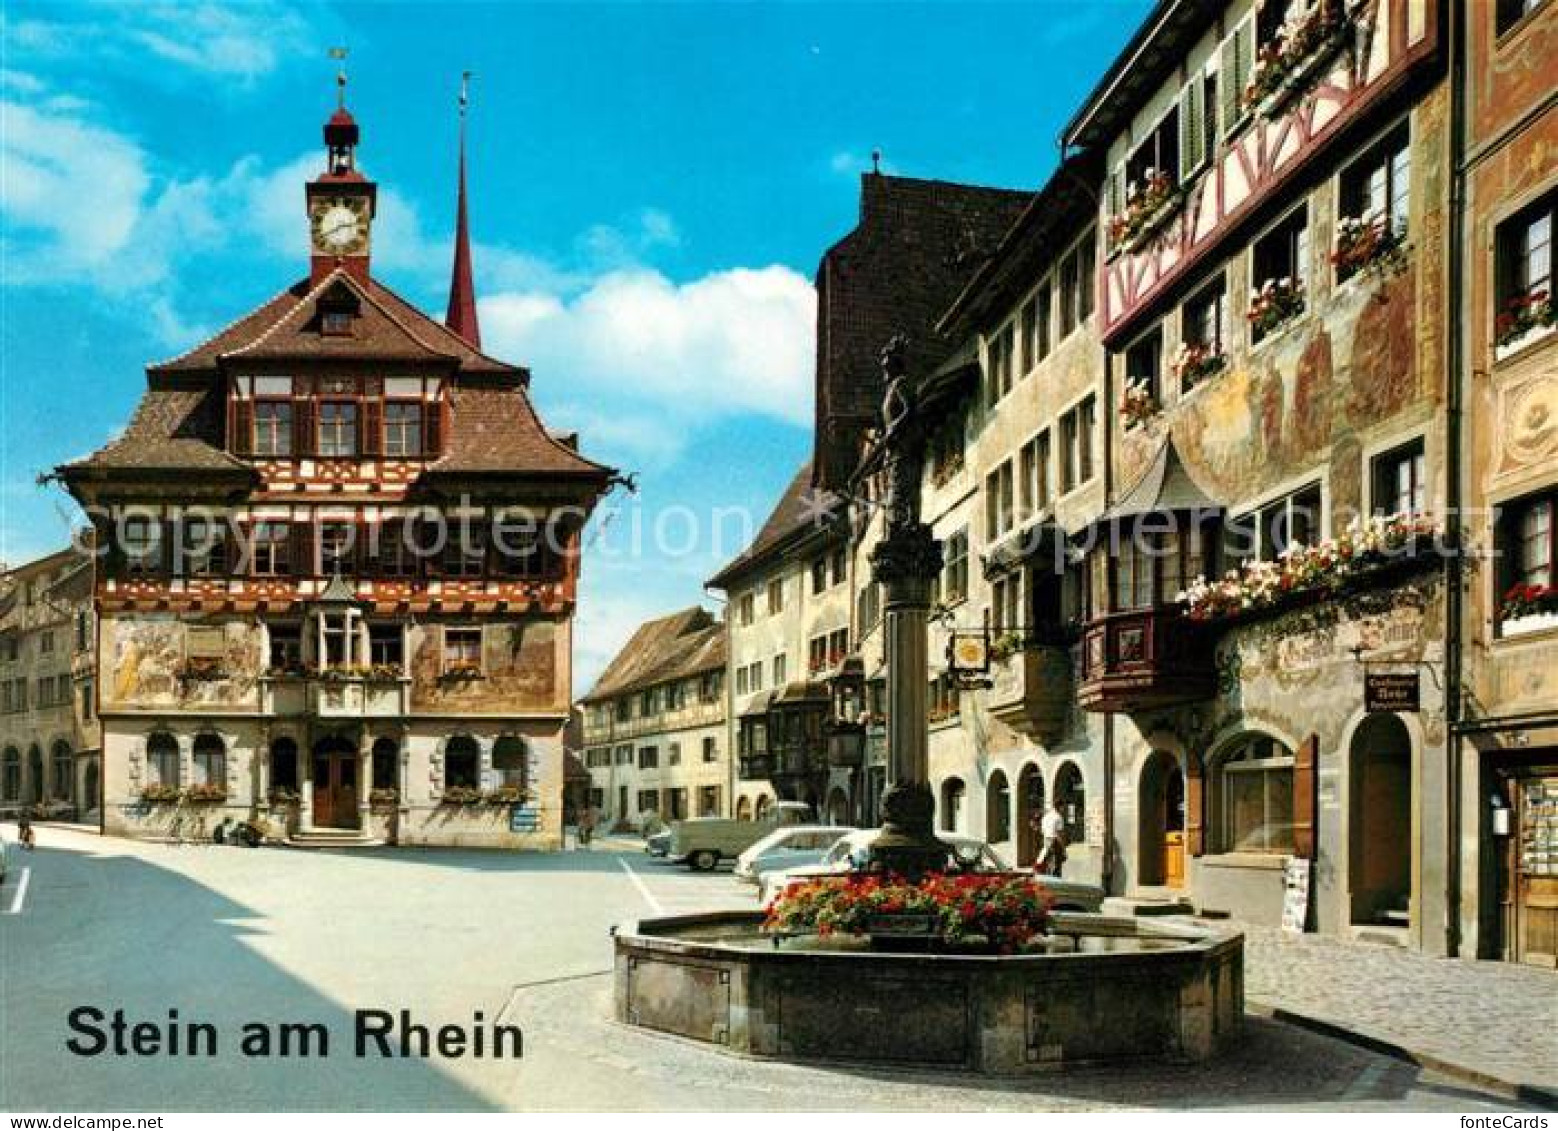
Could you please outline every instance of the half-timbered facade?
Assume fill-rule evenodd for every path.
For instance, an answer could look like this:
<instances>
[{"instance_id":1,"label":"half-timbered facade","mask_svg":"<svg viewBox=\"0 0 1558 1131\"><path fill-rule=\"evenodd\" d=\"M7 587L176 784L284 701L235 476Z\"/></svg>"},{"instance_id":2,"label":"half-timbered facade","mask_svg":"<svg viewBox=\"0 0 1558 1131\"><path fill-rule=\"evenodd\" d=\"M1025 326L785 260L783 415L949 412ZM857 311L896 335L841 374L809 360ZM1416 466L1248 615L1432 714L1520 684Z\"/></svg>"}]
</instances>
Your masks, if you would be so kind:
<instances>
[{"instance_id":1,"label":"half-timbered facade","mask_svg":"<svg viewBox=\"0 0 1558 1131\"><path fill-rule=\"evenodd\" d=\"M209 830L224 818L262 817L297 839L547 847L560 842L564 726L568 717L579 530L612 473L543 426L528 396L529 372L481 353L470 289L462 143L457 267L448 326L423 315L370 272L376 189L356 165L359 129L344 105L325 125L326 166L303 193L311 251L309 275L180 357L148 367L146 391L124 435L60 473L93 520L103 552L97 583L106 831L138 836Z\"/></svg>"}]
</instances>

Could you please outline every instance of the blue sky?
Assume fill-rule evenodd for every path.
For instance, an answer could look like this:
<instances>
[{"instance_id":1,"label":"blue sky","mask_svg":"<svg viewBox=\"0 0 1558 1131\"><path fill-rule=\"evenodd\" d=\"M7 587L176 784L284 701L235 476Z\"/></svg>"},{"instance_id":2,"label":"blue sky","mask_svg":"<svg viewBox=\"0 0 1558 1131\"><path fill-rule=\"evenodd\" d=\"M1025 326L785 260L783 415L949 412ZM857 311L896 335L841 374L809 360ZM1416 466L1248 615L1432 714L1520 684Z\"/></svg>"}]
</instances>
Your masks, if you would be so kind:
<instances>
[{"instance_id":1,"label":"blue sky","mask_svg":"<svg viewBox=\"0 0 1558 1131\"><path fill-rule=\"evenodd\" d=\"M448 280L458 73L474 70L471 146L472 219L482 323L488 351L533 367L535 399L551 426L579 429L586 452L640 473L641 495L621 498L586 567L575 690L582 691L639 619L702 600L701 581L738 546L738 522L715 544L711 508L746 508L757 523L810 447L813 272L820 253L854 223L859 175L878 146L891 173L1035 188L1054 166L1058 130L1145 13L1148 0L976 4L529 4L17 3L0 20L0 559L18 561L63 543L69 500L33 486L36 472L99 446L123 426L144 383L143 365L185 349L307 272L301 184L320 166L319 127L333 104L332 44L350 46L350 105L364 129L360 164L381 186L374 273L428 310L442 312ZM645 532L643 553L628 544L635 527Z\"/></svg>"}]
</instances>

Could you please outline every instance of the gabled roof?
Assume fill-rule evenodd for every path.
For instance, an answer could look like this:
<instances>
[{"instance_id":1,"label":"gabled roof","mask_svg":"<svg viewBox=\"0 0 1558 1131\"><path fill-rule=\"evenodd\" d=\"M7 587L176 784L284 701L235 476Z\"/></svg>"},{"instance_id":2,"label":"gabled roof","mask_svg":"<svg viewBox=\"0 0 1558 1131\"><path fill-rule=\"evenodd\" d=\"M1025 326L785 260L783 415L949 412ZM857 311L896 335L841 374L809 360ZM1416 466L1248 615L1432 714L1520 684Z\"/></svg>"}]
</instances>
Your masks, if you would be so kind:
<instances>
[{"instance_id":1,"label":"gabled roof","mask_svg":"<svg viewBox=\"0 0 1558 1131\"><path fill-rule=\"evenodd\" d=\"M807 535L826 533L844 520L844 510L837 497L813 487L812 463L808 461L797 471L750 545L722 568L707 584L711 588L728 590L733 581Z\"/></svg>"},{"instance_id":2,"label":"gabled roof","mask_svg":"<svg viewBox=\"0 0 1558 1131\"><path fill-rule=\"evenodd\" d=\"M724 668L726 660L726 627L702 607L692 607L641 625L604 671L592 689L581 701L587 703L631 693L670 681Z\"/></svg>"},{"instance_id":3,"label":"gabled roof","mask_svg":"<svg viewBox=\"0 0 1558 1131\"><path fill-rule=\"evenodd\" d=\"M224 393L216 383L170 383L164 378L152 377L153 385L144 393L124 431L97 452L63 465L61 471L86 470L145 472L169 470L255 475L251 468L224 450Z\"/></svg>"},{"instance_id":4,"label":"gabled roof","mask_svg":"<svg viewBox=\"0 0 1558 1131\"><path fill-rule=\"evenodd\" d=\"M462 373L513 376L527 380L526 370L486 356L448 328L429 317L374 278L364 283L340 268L312 287L303 279L184 354L148 367L148 374L214 371L227 359L355 359L425 361L457 364ZM362 300L349 335L321 334L318 327L320 299L339 293L343 287Z\"/></svg>"},{"instance_id":5,"label":"gabled roof","mask_svg":"<svg viewBox=\"0 0 1558 1131\"><path fill-rule=\"evenodd\" d=\"M1152 461L1137 481L1115 504L1097 518L1092 525L1103 525L1116 520L1172 512L1199 512L1220 511L1224 508L1199 486L1186 468L1170 434L1159 448Z\"/></svg>"},{"instance_id":6,"label":"gabled roof","mask_svg":"<svg viewBox=\"0 0 1558 1131\"><path fill-rule=\"evenodd\" d=\"M430 473L466 474L521 471L552 475L612 476L613 469L582 456L573 446L549 432L540 421L525 390L514 386L455 387L450 388L450 427L445 454L429 466Z\"/></svg>"},{"instance_id":7,"label":"gabled roof","mask_svg":"<svg viewBox=\"0 0 1558 1131\"><path fill-rule=\"evenodd\" d=\"M816 277L818 299L814 471L818 486L841 490L855 468L862 430L876 421L883 389L878 355L883 345L897 332L907 336L906 360L911 373L927 374L936 369L953 345L935 330L939 318L1031 199L1029 192L867 173L862 178L860 216L856 228L823 254Z\"/></svg>"}]
</instances>

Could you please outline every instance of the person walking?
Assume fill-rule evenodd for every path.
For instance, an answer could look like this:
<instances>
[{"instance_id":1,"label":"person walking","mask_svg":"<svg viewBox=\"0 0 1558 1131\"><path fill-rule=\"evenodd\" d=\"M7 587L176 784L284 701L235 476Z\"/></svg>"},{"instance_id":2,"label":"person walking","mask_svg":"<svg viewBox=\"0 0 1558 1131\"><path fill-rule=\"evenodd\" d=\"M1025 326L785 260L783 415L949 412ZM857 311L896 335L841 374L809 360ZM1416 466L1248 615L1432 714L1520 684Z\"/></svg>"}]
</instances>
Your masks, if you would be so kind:
<instances>
[{"instance_id":1,"label":"person walking","mask_svg":"<svg viewBox=\"0 0 1558 1131\"><path fill-rule=\"evenodd\" d=\"M1060 877L1066 856L1065 821L1056 803L1052 799L1041 820L1040 829L1043 845L1039 858L1035 865L1035 871L1043 875Z\"/></svg>"},{"instance_id":2,"label":"person walking","mask_svg":"<svg viewBox=\"0 0 1558 1131\"><path fill-rule=\"evenodd\" d=\"M23 809L18 816L18 841L27 852L33 850L35 846L35 833L32 826L30 810Z\"/></svg>"},{"instance_id":3,"label":"person walking","mask_svg":"<svg viewBox=\"0 0 1558 1131\"><path fill-rule=\"evenodd\" d=\"M593 804L588 804L580 815L578 823L577 842L580 848L589 846L593 838L593 833L599 818L599 812Z\"/></svg>"}]
</instances>

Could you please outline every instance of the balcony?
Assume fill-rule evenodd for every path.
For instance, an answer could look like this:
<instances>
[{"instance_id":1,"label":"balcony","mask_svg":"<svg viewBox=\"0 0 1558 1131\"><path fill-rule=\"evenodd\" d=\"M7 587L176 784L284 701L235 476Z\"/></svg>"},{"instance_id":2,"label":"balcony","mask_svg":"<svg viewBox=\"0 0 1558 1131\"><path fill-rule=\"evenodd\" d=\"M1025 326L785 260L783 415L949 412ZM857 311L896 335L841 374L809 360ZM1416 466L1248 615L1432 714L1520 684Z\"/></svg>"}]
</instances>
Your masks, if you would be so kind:
<instances>
[{"instance_id":1,"label":"balcony","mask_svg":"<svg viewBox=\"0 0 1558 1131\"><path fill-rule=\"evenodd\" d=\"M261 713L279 716L311 715L321 718L385 718L408 714L411 681L408 677L368 672L350 674L332 672L323 674L265 676L261 680Z\"/></svg>"},{"instance_id":2,"label":"balcony","mask_svg":"<svg viewBox=\"0 0 1558 1131\"><path fill-rule=\"evenodd\" d=\"M1061 646L1031 644L1003 657L992 659L990 671L991 684L986 700L989 713L999 721L1023 734L1041 741L1050 741L1063 730L1072 699L1072 672L1067 650Z\"/></svg>"},{"instance_id":3,"label":"balcony","mask_svg":"<svg viewBox=\"0 0 1558 1131\"><path fill-rule=\"evenodd\" d=\"M741 779L752 781L766 781L773 777L775 761L772 755L767 753L741 756L738 760L738 772Z\"/></svg>"},{"instance_id":4,"label":"balcony","mask_svg":"<svg viewBox=\"0 0 1558 1131\"><path fill-rule=\"evenodd\" d=\"M1211 637L1201 625L1188 619L1178 606L1170 606L1110 613L1088 622L1084 627L1081 675L1075 698L1084 709L1096 712L1131 712L1209 699L1216 691L1216 677Z\"/></svg>"}]
</instances>

